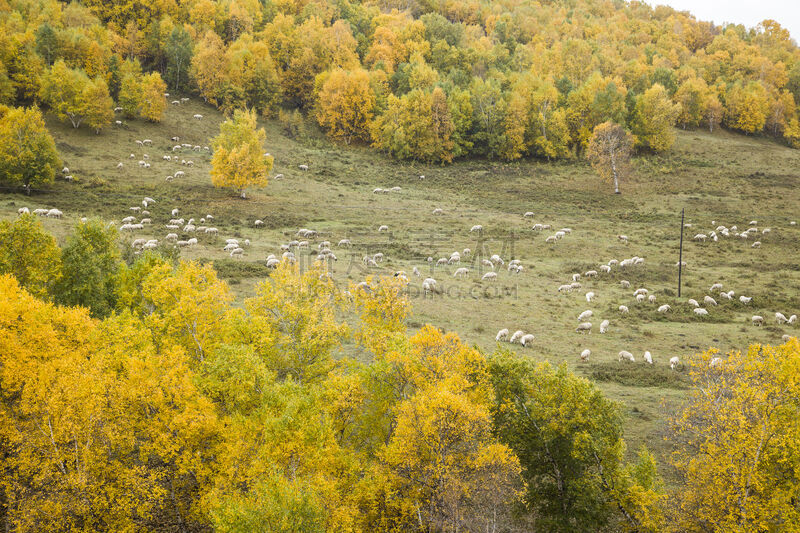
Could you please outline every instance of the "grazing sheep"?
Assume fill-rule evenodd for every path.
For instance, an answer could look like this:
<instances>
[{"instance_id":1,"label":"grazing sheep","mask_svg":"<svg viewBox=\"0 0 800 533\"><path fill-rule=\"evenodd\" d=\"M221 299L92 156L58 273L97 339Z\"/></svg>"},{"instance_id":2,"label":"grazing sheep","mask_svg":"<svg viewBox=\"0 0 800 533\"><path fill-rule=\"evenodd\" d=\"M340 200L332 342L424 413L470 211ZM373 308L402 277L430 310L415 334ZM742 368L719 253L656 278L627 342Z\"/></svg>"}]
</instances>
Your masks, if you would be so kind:
<instances>
[{"instance_id":1,"label":"grazing sheep","mask_svg":"<svg viewBox=\"0 0 800 533\"><path fill-rule=\"evenodd\" d=\"M576 329L576 332L582 333L586 333L591 334L592 323L588 322L583 322L578 325Z\"/></svg>"},{"instance_id":2,"label":"grazing sheep","mask_svg":"<svg viewBox=\"0 0 800 533\"><path fill-rule=\"evenodd\" d=\"M653 364L653 360L652 355L649 351L645 351L644 354L644 359L647 363L652 365Z\"/></svg>"},{"instance_id":3,"label":"grazing sheep","mask_svg":"<svg viewBox=\"0 0 800 533\"><path fill-rule=\"evenodd\" d=\"M621 242L626 243L628 242L628 237L625 235L618 235L617 237Z\"/></svg>"},{"instance_id":4,"label":"grazing sheep","mask_svg":"<svg viewBox=\"0 0 800 533\"><path fill-rule=\"evenodd\" d=\"M662 313L666 313L671 310L671 306L667 304L665 304L658 307L657 312Z\"/></svg>"},{"instance_id":5,"label":"grazing sheep","mask_svg":"<svg viewBox=\"0 0 800 533\"><path fill-rule=\"evenodd\" d=\"M603 334L607 333L610 324L609 320L606 319L601 322L600 327L600 333Z\"/></svg>"},{"instance_id":6,"label":"grazing sheep","mask_svg":"<svg viewBox=\"0 0 800 533\"><path fill-rule=\"evenodd\" d=\"M422 287L426 295L430 292L436 292L437 283L435 279L431 278L427 278L423 280Z\"/></svg>"},{"instance_id":7,"label":"grazing sheep","mask_svg":"<svg viewBox=\"0 0 800 533\"><path fill-rule=\"evenodd\" d=\"M719 294L720 298L728 300L732 300L732 294L730 294L734 291L730 291L730 293L727 293L723 291L722 290Z\"/></svg>"},{"instance_id":8,"label":"grazing sheep","mask_svg":"<svg viewBox=\"0 0 800 533\"><path fill-rule=\"evenodd\" d=\"M194 113L193 118L199 120L203 118L203 115L199 114L195 114Z\"/></svg>"},{"instance_id":9,"label":"grazing sheep","mask_svg":"<svg viewBox=\"0 0 800 533\"><path fill-rule=\"evenodd\" d=\"M524 332L521 330L516 330L509 340L510 344L516 342L524 336Z\"/></svg>"},{"instance_id":10,"label":"grazing sheep","mask_svg":"<svg viewBox=\"0 0 800 533\"><path fill-rule=\"evenodd\" d=\"M635 358L634 357L630 352L623 350L619 352L618 357L618 361L623 362L621 361L635 362Z\"/></svg>"},{"instance_id":11,"label":"grazing sheep","mask_svg":"<svg viewBox=\"0 0 800 533\"><path fill-rule=\"evenodd\" d=\"M790 316L787 321L788 324L795 324L797 321L797 315L794 314Z\"/></svg>"},{"instance_id":12,"label":"grazing sheep","mask_svg":"<svg viewBox=\"0 0 800 533\"><path fill-rule=\"evenodd\" d=\"M783 313L777 312L775 314L776 323L781 324L788 322L788 319Z\"/></svg>"},{"instance_id":13,"label":"grazing sheep","mask_svg":"<svg viewBox=\"0 0 800 533\"><path fill-rule=\"evenodd\" d=\"M619 308L618 308L621 313L625 314L629 312L629 308L628 307L624 305L620 305Z\"/></svg>"},{"instance_id":14,"label":"grazing sheep","mask_svg":"<svg viewBox=\"0 0 800 533\"><path fill-rule=\"evenodd\" d=\"M593 301L595 297L595 293L590 291L585 294L585 297L588 303Z\"/></svg>"},{"instance_id":15,"label":"grazing sheep","mask_svg":"<svg viewBox=\"0 0 800 533\"><path fill-rule=\"evenodd\" d=\"M374 189L373 190L373 194L377 194L382 193L385 191L381 188L376 188Z\"/></svg>"},{"instance_id":16,"label":"grazing sheep","mask_svg":"<svg viewBox=\"0 0 800 533\"><path fill-rule=\"evenodd\" d=\"M644 294L638 294L637 296L636 294L636 299L637 303L643 303L646 297Z\"/></svg>"},{"instance_id":17,"label":"grazing sheep","mask_svg":"<svg viewBox=\"0 0 800 533\"><path fill-rule=\"evenodd\" d=\"M739 301L743 304L748 304L752 301L752 297L749 297L742 295L739 297Z\"/></svg>"},{"instance_id":18,"label":"grazing sheep","mask_svg":"<svg viewBox=\"0 0 800 533\"><path fill-rule=\"evenodd\" d=\"M546 243L554 244L557 240L558 239L554 236L548 236L545 240Z\"/></svg>"},{"instance_id":19,"label":"grazing sheep","mask_svg":"<svg viewBox=\"0 0 800 533\"><path fill-rule=\"evenodd\" d=\"M26 214L30 214L29 208L27 207L23 207L18 209L18 215Z\"/></svg>"},{"instance_id":20,"label":"grazing sheep","mask_svg":"<svg viewBox=\"0 0 800 533\"><path fill-rule=\"evenodd\" d=\"M695 314L699 315L700 316L705 316L709 314L707 310L703 308L699 308L699 307L693 310Z\"/></svg>"},{"instance_id":21,"label":"grazing sheep","mask_svg":"<svg viewBox=\"0 0 800 533\"><path fill-rule=\"evenodd\" d=\"M49 209L45 214L45 216L52 218L56 218L60 219L63 215L62 211L61 211L57 209Z\"/></svg>"},{"instance_id":22,"label":"grazing sheep","mask_svg":"<svg viewBox=\"0 0 800 533\"><path fill-rule=\"evenodd\" d=\"M593 316L593 312L591 310L587 310L579 314L578 319L578 323L587 321L585 320L592 317Z\"/></svg>"},{"instance_id":23,"label":"grazing sheep","mask_svg":"<svg viewBox=\"0 0 800 533\"><path fill-rule=\"evenodd\" d=\"M585 272L584 276L588 278L596 277L598 273L594 270L590 270L586 272Z\"/></svg>"},{"instance_id":24,"label":"grazing sheep","mask_svg":"<svg viewBox=\"0 0 800 533\"><path fill-rule=\"evenodd\" d=\"M523 336L522 336L520 340L521 346L525 347L535 339L534 335L532 334L527 334Z\"/></svg>"},{"instance_id":25,"label":"grazing sheep","mask_svg":"<svg viewBox=\"0 0 800 533\"><path fill-rule=\"evenodd\" d=\"M709 296L705 296L704 299L704 303L708 305L712 305L716 307L717 303L713 298Z\"/></svg>"},{"instance_id":26,"label":"grazing sheep","mask_svg":"<svg viewBox=\"0 0 800 533\"><path fill-rule=\"evenodd\" d=\"M592 352L588 349L586 349L581 352L580 357L581 361L584 362L588 361L589 358Z\"/></svg>"},{"instance_id":27,"label":"grazing sheep","mask_svg":"<svg viewBox=\"0 0 800 533\"><path fill-rule=\"evenodd\" d=\"M625 280L621 280L620 283L620 284L623 289L627 289L631 286L629 281Z\"/></svg>"},{"instance_id":28,"label":"grazing sheep","mask_svg":"<svg viewBox=\"0 0 800 533\"><path fill-rule=\"evenodd\" d=\"M467 277L469 273L469 269L465 267L461 267L461 268L456 269L453 275L455 277Z\"/></svg>"},{"instance_id":29,"label":"grazing sheep","mask_svg":"<svg viewBox=\"0 0 800 533\"><path fill-rule=\"evenodd\" d=\"M692 306L696 308L700 307L700 304L694 299L689 299L687 303Z\"/></svg>"},{"instance_id":30,"label":"grazing sheep","mask_svg":"<svg viewBox=\"0 0 800 533\"><path fill-rule=\"evenodd\" d=\"M507 329L502 329L497 333L496 337L496 341L506 340L508 338L509 334L509 330Z\"/></svg>"},{"instance_id":31,"label":"grazing sheep","mask_svg":"<svg viewBox=\"0 0 800 533\"><path fill-rule=\"evenodd\" d=\"M474 225L470 230L470 232L476 232L474 231L481 232L482 232L483 228L482 225Z\"/></svg>"},{"instance_id":32,"label":"grazing sheep","mask_svg":"<svg viewBox=\"0 0 800 533\"><path fill-rule=\"evenodd\" d=\"M481 281L496 281L497 277L497 273L492 271L493 272L488 272L483 275L481 279L483 280Z\"/></svg>"},{"instance_id":33,"label":"grazing sheep","mask_svg":"<svg viewBox=\"0 0 800 533\"><path fill-rule=\"evenodd\" d=\"M670 367L673 371L680 363L679 357L675 356L673 356L670 360Z\"/></svg>"},{"instance_id":34,"label":"grazing sheep","mask_svg":"<svg viewBox=\"0 0 800 533\"><path fill-rule=\"evenodd\" d=\"M558 287L558 291L556 292L571 292L571 286L567 284L565 284Z\"/></svg>"},{"instance_id":35,"label":"grazing sheep","mask_svg":"<svg viewBox=\"0 0 800 533\"><path fill-rule=\"evenodd\" d=\"M755 241L751 246L751 248L760 248L761 244L761 242L759 241Z\"/></svg>"},{"instance_id":36,"label":"grazing sheep","mask_svg":"<svg viewBox=\"0 0 800 533\"><path fill-rule=\"evenodd\" d=\"M388 229L390 228L386 225L382 225L378 227L378 232L382 232L390 230Z\"/></svg>"},{"instance_id":37,"label":"grazing sheep","mask_svg":"<svg viewBox=\"0 0 800 533\"><path fill-rule=\"evenodd\" d=\"M605 273L610 273L611 271L611 267L607 265L600 265L599 269Z\"/></svg>"},{"instance_id":38,"label":"grazing sheep","mask_svg":"<svg viewBox=\"0 0 800 533\"><path fill-rule=\"evenodd\" d=\"M298 165L298 168L303 171L307 171L309 170L309 166L305 164L300 164L302 165Z\"/></svg>"}]
</instances>

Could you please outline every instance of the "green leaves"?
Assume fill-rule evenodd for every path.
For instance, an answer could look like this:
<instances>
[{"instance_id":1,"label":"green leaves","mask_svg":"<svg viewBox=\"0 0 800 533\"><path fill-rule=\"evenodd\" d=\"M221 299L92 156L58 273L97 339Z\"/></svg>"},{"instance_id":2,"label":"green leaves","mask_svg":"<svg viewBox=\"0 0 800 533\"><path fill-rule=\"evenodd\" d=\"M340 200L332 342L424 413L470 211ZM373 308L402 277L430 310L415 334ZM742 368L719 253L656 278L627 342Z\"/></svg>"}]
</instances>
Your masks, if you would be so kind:
<instances>
[{"instance_id":1,"label":"green leaves","mask_svg":"<svg viewBox=\"0 0 800 533\"><path fill-rule=\"evenodd\" d=\"M0 116L0 180L11 185L20 185L26 188L29 194L31 188L53 182L56 170L60 165L60 161L53 138L47 130L40 112L37 108L11 108Z\"/></svg>"}]
</instances>

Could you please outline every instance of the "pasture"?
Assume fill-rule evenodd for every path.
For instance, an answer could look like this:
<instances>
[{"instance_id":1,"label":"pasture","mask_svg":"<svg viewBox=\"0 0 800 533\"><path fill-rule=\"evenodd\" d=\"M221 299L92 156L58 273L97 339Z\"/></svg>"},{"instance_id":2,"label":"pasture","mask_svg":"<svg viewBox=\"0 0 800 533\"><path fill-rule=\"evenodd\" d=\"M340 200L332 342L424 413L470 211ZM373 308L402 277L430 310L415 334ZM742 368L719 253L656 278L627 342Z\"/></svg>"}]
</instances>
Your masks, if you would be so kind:
<instances>
[{"instance_id":1,"label":"pasture","mask_svg":"<svg viewBox=\"0 0 800 533\"><path fill-rule=\"evenodd\" d=\"M495 334L502 328L536 335L529 347L500 343L526 357L569 365L626 406L628 443L633 450L643 441L663 457L665 418L687 393L683 373L668 369L671 356L685 357L712 346L724 351L746 348L749 343L780 343L782 334L798 335L799 325L775 324L775 311L788 315L800 313L800 228L789 221L800 220L800 153L764 139L719 132L681 132L669 155L638 158L619 196L582 161L568 163L467 161L444 167L394 161L367 148L333 145L314 131L300 141L285 137L278 122L266 121L267 149L277 160L272 173L285 176L241 200L232 191L212 188L209 175L211 152L184 149L173 153L173 136L193 146L209 146L223 116L194 100L168 109L161 125L132 121L97 135L47 119L62 157L75 181L60 181L30 197L4 190L0 196L0 218L15 218L18 207L62 209L62 220L43 219L44 226L62 239L82 215L120 221L148 195L157 201L149 208L153 224L140 232L120 235L128 243L138 237L163 239L172 208L187 220L212 214L219 239L197 235L200 244L180 250L184 259L211 260L241 301L266 274L265 258L296 237L299 227L319 231L308 250L297 250L298 260L311 265L319 241L329 240L338 259L330 269L339 284L402 270L409 275L413 313L409 324L413 330L426 323L457 332L466 341L488 351L496 349ZM620 260L640 256L645 263L581 279L582 288L559 294L558 287L612 259ZM686 300L702 300L716 281L736 294L731 302L711 293L718 303L705 318L695 315ZM496 282L480 281L487 268L480 260L494 254L520 261L525 271L516 275L500 265ZM721 225L745 230L756 219L758 235L697 242L691 238ZM677 265L681 207L686 209L683 285L682 298L677 298ZM222 249L226 237L251 240L242 258L232 258ZM587 308L593 311L591 335L576 333L577 316ZM469 247L473 253L458 264L435 266L436 260ZM656 303L636 302L632 292L642 286L656 296ZM436 278L440 292L425 296L420 287L425 277ZM386 257L376 268L366 268L361 258L380 252ZM544 239L564 226L573 230L552 245ZM634 353L636 363L617 362L620 349ZM161 159L165 154L194 162L192 167ZM652 352L656 364L648 366L641 357L645 350ZM471 269L467 278L452 277L459 266ZM751 325L752 314L765 317L763 328ZM164 178L180 169L187 174L168 183ZM374 188L401 187L400 192L374 193ZM608 334L598 332L602 319L611 321ZM589 347L590 361L581 363L578 355ZM350 238L352 248L336 247L337 241ZM151 147L138 147L135 140L152 139ZM655 311L663 303L673 308L666 315ZM550 230L532 231L536 223L552 225ZM739 294L754 298L748 306L738 301ZM147 152L150 169L137 165ZM592 304L585 300L587 290L597 294ZM483 226L483 232L469 232L475 223ZM618 306L627 305L631 312L621 315ZM264 220L263 228L253 227L256 219ZM630 289L621 288L622 279L630 281ZM416 266L423 276L411 275Z\"/></svg>"}]
</instances>

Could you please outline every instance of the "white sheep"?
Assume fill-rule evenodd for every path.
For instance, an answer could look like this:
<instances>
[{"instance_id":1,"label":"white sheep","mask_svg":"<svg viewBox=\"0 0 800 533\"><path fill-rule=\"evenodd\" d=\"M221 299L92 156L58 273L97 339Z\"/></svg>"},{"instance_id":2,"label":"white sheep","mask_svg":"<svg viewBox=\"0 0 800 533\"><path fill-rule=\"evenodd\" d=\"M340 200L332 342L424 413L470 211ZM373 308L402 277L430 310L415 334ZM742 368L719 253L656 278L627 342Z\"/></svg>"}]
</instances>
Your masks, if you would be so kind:
<instances>
[{"instance_id":1,"label":"white sheep","mask_svg":"<svg viewBox=\"0 0 800 533\"><path fill-rule=\"evenodd\" d=\"M627 289L631 286L629 281L625 280L621 280L620 283L620 284L623 289Z\"/></svg>"},{"instance_id":2,"label":"white sheep","mask_svg":"<svg viewBox=\"0 0 800 533\"><path fill-rule=\"evenodd\" d=\"M57 209L51 209L46 212L45 216L52 218L56 218L60 219L63 215L62 211L61 211Z\"/></svg>"},{"instance_id":3,"label":"white sheep","mask_svg":"<svg viewBox=\"0 0 800 533\"><path fill-rule=\"evenodd\" d=\"M576 332L582 333L586 333L591 334L592 323L590 322L583 322L578 325L576 329Z\"/></svg>"},{"instance_id":4,"label":"white sheep","mask_svg":"<svg viewBox=\"0 0 800 533\"><path fill-rule=\"evenodd\" d=\"M435 208L432 212L433 215L439 215L443 214L443 210L440 208Z\"/></svg>"},{"instance_id":5,"label":"white sheep","mask_svg":"<svg viewBox=\"0 0 800 533\"><path fill-rule=\"evenodd\" d=\"M516 342L524 336L525 334L522 330L518 330L513 333L513 334L509 340L510 344Z\"/></svg>"},{"instance_id":6,"label":"white sheep","mask_svg":"<svg viewBox=\"0 0 800 533\"><path fill-rule=\"evenodd\" d=\"M653 360L652 355L649 351L645 351L644 354L644 359L647 363L652 365L653 364Z\"/></svg>"},{"instance_id":7,"label":"white sheep","mask_svg":"<svg viewBox=\"0 0 800 533\"><path fill-rule=\"evenodd\" d=\"M529 211L527 212L525 212L523 216L525 218L529 218L534 216L534 213Z\"/></svg>"},{"instance_id":8,"label":"white sheep","mask_svg":"<svg viewBox=\"0 0 800 533\"><path fill-rule=\"evenodd\" d=\"M419 270L415 265L412 270L412 272L415 276L420 277L421 275L421 274Z\"/></svg>"},{"instance_id":9,"label":"white sheep","mask_svg":"<svg viewBox=\"0 0 800 533\"><path fill-rule=\"evenodd\" d=\"M310 170L309 169L309 166L305 164L300 164L302 165L298 165L299 170L306 171Z\"/></svg>"},{"instance_id":10,"label":"white sheep","mask_svg":"<svg viewBox=\"0 0 800 533\"><path fill-rule=\"evenodd\" d=\"M461 267L457 269L454 272L453 276L456 277L464 277L468 276L469 272L469 269L465 267Z\"/></svg>"},{"instance_id":11,"label":"white sheep","mask_svg":"<svg viewBox=\"0 0 800 533\"><path fill-rule=\"evenodd\" d=\"M585 297L588 303L593 301L595 297L595 293L591 291L585 294Z\"/></svg>"},{"instance_id":12,"label":"white sheep","mask_svg":"<svg viewBox=\"0 0 800 533\"><path fill-rule=\"evenodd\" d=\"M689 299L687 303L692 306L696 308L700 307L700 304L694 299Z\"/></svg>"},{"instance_id":13,"label":"white sheep","mask_svg":"<svg viewBox=\"0 0 800 533\"><path fill-rule=\"evenodd\" d=\"M527 335L523 335L520 339L520 342L523 347L525 347L535 339L535 336L532 334L525 334Z\"/></svg>"},{"instance_id":14,"label":"white sheep","mask_svg":"<svg viewBox=\"0 0 800 533\"><path fill-rule=\"evenodd\" d=\"M640 294L636 295L636 301L639 303L645 302L644 301L646 297L647 296L643 294Z\"/></svg>"},{"instance_id":15,"label":"white sheep","mask_svg":"<svg viewBox=\"0 0 800 533\"><path fill-rule=\"evenodd\" d=\"M581 352L580 357L581 361L584 362L588 361L589 358L591 354L591 352L589 349L585 349Z\"/></svg>"},{"instance_id":16,"label":"white sheep","mask_svg":"<svg viewBox=\"0 0 800 533\"><path fill-rule=\"evenodd\" d=\"M590 270L586 272L585 272L584 276L588 278L596 277L598 273L594 270Z\"/></svg>"},{"instance_id":17,"label":"white sheep","mask_svg":"<svg viewBox=\"0 0 800 533\"><path fill-rule=\"evenodd\" d=\"M630 352L623 350L621 351L620 351L618 355L618 359L620 362L625 361L631 362L635 362L635 358L634 357Z\"/></svg>"},{"instance_id":18,"label":"white sheep","mask_svg":"<svg viewBox=\"0 0 800 533\"><path fill-rule=\"evenodd\" d=\"M587 319L592 317L593 316L593 312L591 310L587 310L579 314L578 318L578 322L585 322L586 320Z\"/></svg>"},{"instance_id":19,"label":"white sheep","mask_svg":"<svg viewBox=\"0 0 800 533\"><path fill-rule=\"evenodd\" d=\"M605 273L610 273L611 271L611 267L607 265L600 265L600 270Z\"/></svg>"},{"instance_id":20,"label":"white sheep","mask_svg":"<svg viewBox=\"0 0 800 533\"><path fill-rule=\"evenodd\" d=\"M780 312L776 312L775 315L776 323L781 324L788 322L787 318L784 314Z\"/></svg>"},{"instance_id":21,"label":"white sheep","mask_svg":"<svg viewBox=\"0 0 800 533\"><path fill-rule=\"evenodd\" d=\"M625 314L629 312L629 308L628 307L624 305L620 305L619 308L618 308L621 313Z\"/></svg>"},{"instance_id":22,"label":"white sheep","mask_svg":"<svg viewBox=\"0 0 800 533\"><path fill-rule=\"evenodd\" d=\"M464 248L462 252L463 257L467 257L471 255L471 249L469 248Z\"/></svg>"},{"instance_id":23,"label":"white sheep","mask_svg":"<svg viewBox=\"0 0 800 533\"><path fill-rule=\"evenodd\" d=\"M600 333L603 334L607 333L610 324L609 320L606 319L601 322L600 327Z\"/></svg>"},{"instance_id":24,"label":"white sheep","mask_svg":"<svg viewBox=\"0 0 800 533\"><path fill-rule=\"evenodd\" d=\"M382 225L378 227L378 232L384 232L389 230L389 227L386 225Z\"/></svg>"},{"instance_id":25,"label":"white sheep","mask_svg":"<svg viewBox=\"0 0 800 533\"><path fill-rule=\"evenodd\" d=\"M18 209L18 215L26 214L30 214L30 211L28 207L22 207Z\"/></svg>"},{"instance_id":26,"label":"white sheep","mask_svg":"<svg viewBox=\"0 0 800 533\"><path fill-rule=\"evenodd\" d=\"M657 312L662 313L666 313L671 310L671 306L667 304L665 304L658 307Z\"/></svg>"},{"instance_id":27,"label":"white sheep","mask_svg":"<svg viewBox=\"0 0 800 533\"><path fill-rule=\"evenodd\" d=\"M703 308L699 308L699 307L693 310L695 314L699 315L700 316L705 316L709 314L707 310Z\"/></svg>"},{"instance_id":28,"label":"white sheep","mask_svg":"<svg viewBox=\"0 0 800 533\"><path fill-rule=\"evenodd\" d=\"M498 331L498 332L496 336L496 341L506 340L508 338L509 334L509 330L505 328Z\"/></svg>"},{"instance_id":29,"label":"white sheep","mask_svg":"<svg viewBox=\"0 0 800 533\"><path fill-rule=\"evenodd\" d=\"M754 315L751 317L751 321L754 326L762 326L764 321L763 317L759 315Z\"/></svg>"},{"instance_id":30,"label":"white sheep","mask_svg":"<svg viewBox=\"0 0 800 533\"><path fill-rule=\"evenodd\" d=\"M483 226L481 225L474 225L470 230L470 232L476 232L474 231L481 232L482 232L483 228Z\"/></svg>"},{"instance_id":31,"label":"white sheep","mask_svg":"<svg viewBox=\"0 0 800 533\"><path fill-rule=\"evenodd\" d=\"M423 280L422 287L426 295L430 292L436 292L437 283L435 279L431 278L427 278Z\"/></svg>"},{"instance_id":32,"label":"white sheep","mask_svg":"<svg viewBox=\"0 0 800 533\"><path fill-rule=\"evenodd\" d=\"M657 299L656 295L652 294L648 296L648 301L653 304L655 304Z\"/></svg>"},{"instance_id":33,"label":"white sheep","mask_svg":"<svg viewBox=\"0 0 800 533\"><path fill-rule=\"evenodd\" d=\"M556 242L557 240L558 239L554 236L548 236L545 240L546 243L548 243L552 244Z\"/></svg>"},{"instance_id":34,"label":"white sheep","mask_svg":"<svg viewBox=\"0 0 800 533\"><path fill-rule=\"evenodd\" d=\"M708 305L712 305L714 306L718 305L716 301L710 296L705 296L704 299L704 303Z\"/></svg>"},{"instance_id":35,"label":"white sheep","mask_svg":"<svg viewBox=\"0 0 800 533\"><path fill-rule=\"evenodd\" d=\"M680 363L679 357L675 356L673 356L670 360L670 367L673 371Z\"/></svg>"},{"instance_id":36,"label":"white sheep","mask_svg":"<svg viewBox=\"0 0 800 533\"><path fill-rule=\"evenodd\" d=\"M797 315L793 314L787 319L787 323L790 324L795 324L797 321Z\"/></svg>"},{"instance_id":37,"label":"white sheep","mask_svg":"<svg viewBox=\"0 0 800 533\"><path fill-rule=\"evenodd\" d=\"M496 281L497 277L497 273L492 271L493 272L487 272L481 277L482 281Z\"/></svg>"},{"instance_id":38,"label":"white sheep","mask_svg":"<svg viewBox=\"0 0 800 533\"><path fill-rule=\"evenodd\" d=\"M748 304L752 301L752 297L749 297L742 295L739 297L739 301L743 304Z\"/></svg>"}]
</instances>

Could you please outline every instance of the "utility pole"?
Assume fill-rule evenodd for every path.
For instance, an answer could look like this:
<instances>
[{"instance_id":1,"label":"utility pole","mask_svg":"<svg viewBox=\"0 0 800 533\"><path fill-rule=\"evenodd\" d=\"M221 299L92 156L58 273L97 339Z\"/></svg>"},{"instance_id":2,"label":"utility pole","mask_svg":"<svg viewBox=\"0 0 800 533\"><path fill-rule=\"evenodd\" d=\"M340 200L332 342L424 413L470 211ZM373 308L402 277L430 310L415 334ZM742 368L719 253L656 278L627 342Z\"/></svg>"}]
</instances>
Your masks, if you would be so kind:
<instances>
[{"instance_id":1,"label":"utility pole","mask_svg":"<svg viewBox=\"0 0 800 533\"><path fill-rule=\"evenodd\" d=\"M684 220L685 208L682 208L681 218L680 235L679 259L678 266L679 269L678 274L678 287L677 294L679 298L681 295L681 287L682 263L682 250L683 240L684 224Z\"/></svg>"}]
</instances>

